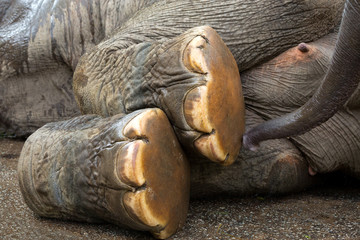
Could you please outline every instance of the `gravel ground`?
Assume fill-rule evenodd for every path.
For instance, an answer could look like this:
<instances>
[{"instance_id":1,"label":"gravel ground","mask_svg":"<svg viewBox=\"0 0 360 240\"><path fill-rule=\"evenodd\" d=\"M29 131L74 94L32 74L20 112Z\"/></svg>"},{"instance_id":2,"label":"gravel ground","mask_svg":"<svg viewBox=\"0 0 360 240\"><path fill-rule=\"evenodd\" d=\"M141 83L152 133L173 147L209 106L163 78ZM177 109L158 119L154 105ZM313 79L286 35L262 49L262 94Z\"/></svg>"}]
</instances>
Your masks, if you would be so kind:
<instances>
[{"instance_id":1,"label":"gravel ground","mask_svg":"<svg viewBox=\"0 0 360 240\"><path fill-rule=\"evenodd\" d=\"M185 228L169 239L360 239L360 182L337 174L337 179L329 182L326 187L324 186L294 195L276 197L272 196L256 196L237 198L195 200L191 201L187 222ZM16 170L18 158L23 145L22 141L0 138L0 239L92 239L152 239L150 234L122 229L110 224L104 224L100 225L69 222L39 218L30 211L23 201L18 186Z\"/></svg>"}]
</instances>

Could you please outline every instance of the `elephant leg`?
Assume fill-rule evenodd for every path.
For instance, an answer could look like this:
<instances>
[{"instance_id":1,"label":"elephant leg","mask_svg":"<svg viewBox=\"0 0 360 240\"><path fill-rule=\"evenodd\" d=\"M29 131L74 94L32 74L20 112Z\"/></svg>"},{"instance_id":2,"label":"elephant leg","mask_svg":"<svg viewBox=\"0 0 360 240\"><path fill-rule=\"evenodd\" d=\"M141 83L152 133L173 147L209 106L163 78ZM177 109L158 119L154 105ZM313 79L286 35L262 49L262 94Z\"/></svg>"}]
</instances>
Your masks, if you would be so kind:
<instances>
[{"instance_id":1,"label":"elephant leg","mask_svg":"<svg viewBox=\"0 0 360 240\"><path fill-rule=\"evenodd\" d=\"M249 151L243 149L238 156L236 161L230 166L219 166L210 162L199 159L191 159L191 197L195 198L212 196L231 195L266 194L282 194L304 190L306 188L316 183L317 179L308 175L308 164L303 157L301 152L287 139L280 139L276 140L271 140L263 143L256 152ZM264 121L258 115L246 110L246 117L247 129Z\"/></svg>"},{"instance_id":2,"label":"elephant leg","mask_svg":"<svg viewBox=\"0 0 360 240\"><path fill-rule=\"evenodd\" d=\"M28 136L46 123L54 121L66 120L80 114L79 110L76 104L72 90L72 72L64 65L60 64L58 66L39 73L12 76L12 77L0 80L0 133L5 133L5 135L12 135L19 137Z\"/></svg>"},{"instance_id":3,"label":"elephant leg","mask_svg":"<svg viewBox=\"0 0 360 240\"><path fill-rule=\"evenodd\" d=\"M115 44L99 44L94 51L82 57L75 71L73 84L75 97L82 113L95 113L104 116L109 116L120 113L127 113L138 109L156 106L164 111L172 124L181 143L189 151L198 153L214 161L227 165L232 163L235 159L241 146L241 137L244 130L244 106L239 73L236 63L232 55L218 34L211 28L206 26L191 29L175 38L153 42L143 42L120 50L121 40Z\"/></svg>"},{"instance_id":4,"label":"elephant leg","mask_svg":"<svg viewBox=\"0 0 360 240\"><path fill-rule=\"evenodd\" d=\"M67 121L47 124L29 137L25 144L20 156L18 168L20 187L25 201L32 210L40 216L91 222L107 221L139 230L150 231L156 238L167 238L183 226L187 213L189 198L189 166L166 115L160 109L146 109L123 116L118 115L105 119L92 115L81 116Z\"/></svg>"}]
</instances>

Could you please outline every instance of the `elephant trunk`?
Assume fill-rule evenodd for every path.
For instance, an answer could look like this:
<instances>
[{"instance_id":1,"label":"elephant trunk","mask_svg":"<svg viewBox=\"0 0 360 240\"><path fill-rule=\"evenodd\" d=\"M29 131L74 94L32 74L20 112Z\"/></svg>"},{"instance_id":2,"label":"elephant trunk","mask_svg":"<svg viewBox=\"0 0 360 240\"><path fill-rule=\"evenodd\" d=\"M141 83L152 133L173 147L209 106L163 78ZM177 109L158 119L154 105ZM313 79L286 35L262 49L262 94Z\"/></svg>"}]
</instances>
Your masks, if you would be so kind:
<instances>
[{"instance_id":1,"label":"elephant trunk","mask_svg":"<svg viewBox=\"0 0 360 240\"><path fill-rule=\"evenodd\" d=\"M265 140L283 138L298 135L306 132L326 121L334 115L346 102L355 90L360 80L360 26L359 22L360 16L360 0L347 0L340 29L339 34L331 64L320 86L310 100L297 110L282 117L268 121L255 127L244 134L243 139L243 146L254 151L260 142Z\"/></svg>"}]
</instances>

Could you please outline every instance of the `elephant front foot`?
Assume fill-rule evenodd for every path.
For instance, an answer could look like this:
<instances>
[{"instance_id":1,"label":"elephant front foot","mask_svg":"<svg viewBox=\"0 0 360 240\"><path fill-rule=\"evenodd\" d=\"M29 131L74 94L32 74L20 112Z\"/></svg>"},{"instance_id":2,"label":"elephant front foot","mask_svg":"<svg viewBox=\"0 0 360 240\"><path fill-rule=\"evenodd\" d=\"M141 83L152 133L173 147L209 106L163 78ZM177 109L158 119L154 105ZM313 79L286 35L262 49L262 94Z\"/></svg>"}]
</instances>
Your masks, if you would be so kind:
<instances>
[{"instance_id":1,"label":"elephant front foot","mask_svg":"<svg viewBox=\"0 0 360 240\"><path fill-rule=\"evenodd\" d=\"M237 156L241 145L241 138L244 131L244 106L239 72L235 61L230 51L217 33L211 27L203 27L197 36L189 42L184 52L183 59L184 64L188 70L201 76L203 84L194 87L186 93L184 103L184 113L187 124L194 130L202 134L194 140L194 145L198 152L213 161L227 165L233 163Z\"/></svg>"},{"instance_id":2,"label":"elephant front foot","mask_svg":"<svg viewBox=\"0 0 360 240\"><path fill-rule=\"evenodd\" d=\"M166 116L160 109L146 109L124 116L118 115L105 119L94 116L83 116L64 122L48 124L31 135L25 144L20 158L18 170L21 189L26 202L33 211L41 216L91 222L105 221L143 231L150 231L155 237L163 239L173 234L184 225L189 202L190 180L189 167L185 156Z\"/></svg>"},{"instance_id":3,"label":"elephant front foot","mask_svg":"<svg viewBox=\"0 0 360 240\"><path fill-rule=\"evenodd\" d=\"M241 146L241 138L244 131L244 104L238 67L230 51L215 30L207 26L193 28L174 38L158 41L142 42L123 49L124 40L119 39L106 41L98 45L93 52L84 55L81 59L74 74L74 93L82 113L95 113L105 116L110 116L120 113L128 113L136 110L155 106L163 110L166 114L174 128L177 137L188 153L200 154L213 161L227 165L232 163L237 156Z\"/></svg>"}]
</instances>

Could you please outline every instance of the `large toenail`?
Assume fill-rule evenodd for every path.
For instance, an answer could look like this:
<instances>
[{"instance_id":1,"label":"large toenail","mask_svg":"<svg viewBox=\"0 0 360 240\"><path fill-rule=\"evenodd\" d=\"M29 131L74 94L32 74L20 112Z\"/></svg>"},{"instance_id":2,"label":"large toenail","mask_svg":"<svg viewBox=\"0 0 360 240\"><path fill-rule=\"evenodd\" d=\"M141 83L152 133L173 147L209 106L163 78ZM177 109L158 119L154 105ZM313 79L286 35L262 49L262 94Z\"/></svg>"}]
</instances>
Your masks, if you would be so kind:
<instances>
[{"instance_id":1,"label":"large toenail","mask_svg":"<svg viewBox=\"0 0 360 240\"><path fill-rule=\"evenodd\" d=\"M186 99L184 103L184 112L185 118L188 124L194 129L205 133L209 133L213 130L209 120L209 115L207 106L209 105L207 97L203 97L207 95L207 86L201 86L193 89L186 95Z\"/></svg>"},{"instance_id":2,"label":"large toenail","mask_svg":"<svg viewBox=\"0 0 360 240\"><path fill-rule=\"evenodd\" d=\"M131 142L127 144L121 148L117 155L117 159L120 159L116 163L117 174L119 174L118 178L122 180L126 184L130 185L132 187L139 187L145 184L145 178L143 174L144 170L143 162L140 160L143 158L142 153L143 153L144 143L140 140L136 140L138 141Z\"/></svg>"},{"instance_id":3,"label":"large toenail","mask_svg":"<svg viewBox=\"0 0 360 240\"><path fill-rule=\"evenodd\" d=\"M239 73L236 62L231 53L219 36L214 30L209 27L205 27L202 35L196 37L189 43L184 52L184 64L190 71L200 74L205 83L190 90L185 97L184 104L184 114L186 121L190 127L199 132L204 134L194 142L195 148L203 155L213 161L225 164L231 164L236 158L241 146L241 140L244 129L244 104Z\"/></svg>"},{"instance_id":4,"label":"large toenail","mask_svg":"<svg viewBox=\"0 0 360 240\"><path fill-rule=\"evenodd\" d=\"M175 232L184 224L188 208L190 180L188 163L169 121L164 113L159 109L150 109L131 120L123 130L125 137L131 137L135 141L130 141L121 151L119 155L119 174L123 181L130 184L135 187L135 191L125 193L123 201L125 207L129 215L133 218L151 228L154 235L159 238L167 238Z\"/></svg>"}]
</instances>

